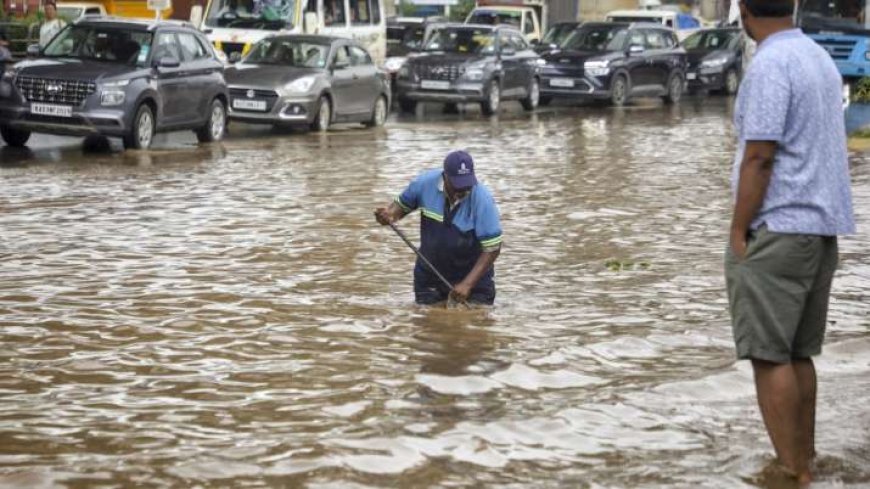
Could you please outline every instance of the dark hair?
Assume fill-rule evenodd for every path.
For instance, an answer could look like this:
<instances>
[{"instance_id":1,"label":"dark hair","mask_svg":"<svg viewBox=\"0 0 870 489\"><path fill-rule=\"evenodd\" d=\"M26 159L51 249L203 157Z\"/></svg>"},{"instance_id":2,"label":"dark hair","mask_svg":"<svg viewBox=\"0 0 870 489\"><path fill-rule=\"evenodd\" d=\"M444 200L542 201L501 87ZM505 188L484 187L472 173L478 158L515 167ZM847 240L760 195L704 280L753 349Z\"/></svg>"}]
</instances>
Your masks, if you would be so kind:
<instances>
[{"instance_id":1,"label":"dark hair","mask_svg":"<svg viewBox=\"0 0 870 489\"><path fill-rule=\"evenodd\" d=\"M794 15L795 5L794 0L741 0L748 10L754 17L769 18L775 18L788 17Z\"/></svg>"}]
</instances>

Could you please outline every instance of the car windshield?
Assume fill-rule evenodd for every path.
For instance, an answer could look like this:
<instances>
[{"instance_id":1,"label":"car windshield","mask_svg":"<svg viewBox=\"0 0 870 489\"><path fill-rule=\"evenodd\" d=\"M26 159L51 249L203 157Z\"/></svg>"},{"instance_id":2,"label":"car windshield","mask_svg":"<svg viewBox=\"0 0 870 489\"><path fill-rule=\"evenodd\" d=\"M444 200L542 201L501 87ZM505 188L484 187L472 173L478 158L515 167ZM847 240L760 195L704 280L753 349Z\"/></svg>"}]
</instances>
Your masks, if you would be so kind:
<instances>
[{"instance_id":1,"label":"car windshield","mask_svg":"<svg viewBox=\"0 0 870 489\"><path fill-rule=\"evenodd\" d=\"M833 29L839 26L846 28L851 27L861 27L866 26L870 23L870 19L865 19L864 10L864 2L859 0L803 0L800 4L800 16L803 22L808 20L815 27L829 27Z\"/></svg>"},{"instance_id":2,"label":"car windshield","mask_svg":"<svg viewBox=\"0 0 870 489\"><path fill-rule=\"evenodd\" d=\"M711 51L715 50L726 49L737 36L737 32L723 31L710 31L708 32L698 32L691 35L683 41L683 47L688 50L707 50Z\"/></svg>"},{"instance_id":3,"label":"car windshield","mask_svg":"<svg viewBox=\"0 0 870 489\"><path fill-rule=\"evenodd\" d=\"M330 44L323 42L313 42L309 40L278 38L262 40L253 47L243 62L253 64L265 64L317 68L325 67L329 52Z\"/></svg>"},{"instance_id":4,"label":"car windshield","mask_svg":"<svg viewBox=\"0 0 870 489\"><path fill-rule=\"evenodd\" d=\"M421 24L415 25L396 25L387 27L387 38L388 50L396 49L398 51L416 50L422 48L422 44L424 39L426 28Z\"/></svg>"},{"instance_id":5,"label":"car windshield","mask_svg":"<svg viewBox=\"0 0 870 489\"><path fill-rule=\"evenodd\" d=\"M629 23L649 23L662 24L664 19L662 17L646 16L612 16L607 19L612 22Z\"/></svg>"},{"instance_id":6,"label":"car windshield","mask_svg":"<svg viewBox=\"0 0 870 489\"><path fill-rule=\"evenodd\" d=\"M522 12L517 11L477 10L468 19L466 23L471 24L498 25L509 25L520 29L521 23L521 16Z\"/></svg>"},{"instance_id":7,"label":"car windshield","mask_svg":"<svg viewBox=\"0 0 870 489\"><path fill-rule=\"evenodd\" d=\"M49 57L61 57L93 60L142 66L147 63L152 41L152 35L149 31L84 25L70 25L61 31L44 50L44 56Z\"/></svg>"},{"instance_id":8,"label":"car windshield","mask_svg":"<svg viewBox=\"0 0 870 489\"><path fill-rule=\"evenodd\" d=\"M602 52L620 51L624 49L628 35L628 29L623 26L585 26L575 30L562 44L561 48L567 50Z\"/></svg>"},{"instance_id":9,"label":"car windshield","mask_svg":"<svg viewBox=\"0 0 870 489\"><path fill-rule=\"evenodd\" d=\"M491 54L495 53L495 32L488 29L462 28L451 28L447 29L440 29L433 32L426 43L425 48L426 51L440 51L452 53L471 54Z\"/></svg>"},{"instance_id":10,"label":"car windshield","mask_svg":"<svg viewBox=\"0 0 870 489\"><path fill-rule=\"evenodd\" d=\"M557 24L549 29L542 41L542 44L548 45L552 44L559 45L576 29L576 25L572 24Z\"/></svg>"},{"instance_id":11,"label":"car windshield","mask_svg":"<svg viewBox=\"0 0 870 489\"><path fill-rule=\"evenodd\" d=\"M206 16L205 23L207 27L218 27L275 30L292 27L296 8L296 0L214 0L209 5L209 9Z\"/></svg>"},{"instance_id":12,"label":"car windshield","mask_svg":"<svg viewBox=\"0 0 870 489\"><path fill-rule=\"evenodd\" d=\"M84 9L83 7L76 7L59 5L57 8L57 16L69 22L77 19L82 16Z\"/></svg>"}]
</instances>

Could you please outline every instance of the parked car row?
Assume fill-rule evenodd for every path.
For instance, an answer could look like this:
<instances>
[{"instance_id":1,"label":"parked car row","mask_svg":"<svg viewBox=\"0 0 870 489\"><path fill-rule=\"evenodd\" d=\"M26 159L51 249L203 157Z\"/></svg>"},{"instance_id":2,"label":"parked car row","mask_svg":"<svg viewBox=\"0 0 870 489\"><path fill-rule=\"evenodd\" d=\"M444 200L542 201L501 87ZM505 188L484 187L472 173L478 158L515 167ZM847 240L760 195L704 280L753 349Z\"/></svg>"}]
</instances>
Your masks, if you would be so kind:
<instances>
[{"instance_id":1,"label":"parked car row","mask_svg":"<svg viewBox=\"0 0 870 489\"><path fill-rule=\"evenodd\" d=\"M655 23L585 23L575 27L556 48L540 55L517 28L507 25L432 23L420 50L405 60L393 83L362 46L348 38L298 34L273 36L256 43L243 57L236 52L226 67L204 35L188 23L86 16L64 28L43 50L30 50L33 57L5 69L0 80L0 137L10 146L25 146L33 132L81 136L94 134L121 138L125 148L148 149L157 133L192 129L201 143L223 139L230 120L325 131L336 122L358 122L370 126L383 126L394 96L403 111L413 111L420 102L443 102L449 109L465 103L479 103L484 114L495 114L504 101L516 100L529 111L556 98L607 100L621 106L636 96L658 96L673 104L679 100L685 87L714 86L733 93L739 81L739 32L735 30L699 31L680 46L673 31Z\"/></svg>"}]
</instances>

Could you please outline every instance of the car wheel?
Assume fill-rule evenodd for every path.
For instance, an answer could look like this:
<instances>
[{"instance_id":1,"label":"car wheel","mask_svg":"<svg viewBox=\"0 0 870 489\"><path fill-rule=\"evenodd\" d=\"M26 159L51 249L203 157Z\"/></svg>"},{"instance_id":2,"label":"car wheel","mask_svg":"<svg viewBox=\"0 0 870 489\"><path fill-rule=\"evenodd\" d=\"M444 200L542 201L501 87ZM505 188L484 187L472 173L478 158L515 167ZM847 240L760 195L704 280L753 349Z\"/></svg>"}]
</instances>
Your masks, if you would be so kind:
<instances>
[{"instance_id":1,"label":"car wheel","mask_svg":"<svg viewBox=\"0 0 870 489\"><path fill-rule=\"evenodd\" d=\"M145 104L141 104L137 110L134 117L132 126L128 135L123 137L123 144L125 149L148 149L151 145L153 141L155 130L155 122L153 112L149 105Z\"/></svg>"},{"instance_id":2,"label":"car wheel","mask_svg":"<svg viewBox=\"0 0 870 489\"><path fill-rule=\"evenodd\" d=\"M618 75L613 78L611 85L611 102L613 106L621 107L627 103L629 96L629 86L627 78L623 75Z\"/></svg>"},{"instance_id":3,"label":"car wheel","mask_svg":"<svg viewBox=\"0 0 870 489\"><path fill-rule=\"evenodd\" d=\"M684 85L682 77L679 75L673 75L668 82L667 93L664 98L665 102L669 104L675 104L679 102L682 96Z\"/></svg>"},{"instance_id":4,"label":"car wheel","mask_svg":"<svg viewBox=\"0 0 870 489\"><path fill-rule=\"evenodd\" d=\"M544 96L540 96L539 99L539 106L547 106L553 101L552 97Z\"/></svg>"},{"instance_id":5,"label":"car wheel","mask_svg":"<svg viewBox=\"0 0 870 489\"><path fill-rule=\"evenodd\" d=\"M374 105L371 118L365 125L369 127L380 127L385 124L387 116L387 101L384 95L379 96Z\"/></svg>"},{"instance_id":6,"label":"car wheel","mask_svg":"<svg viewBox=\"0 0 870 489\"><path fill-rule=\"evenodd\" d=\"M313 122L311 124L311 130L318 132L324 132L328 131L332 118L332 107L329 98L325 96L322 96L319 101L318 110Z\"/></svg>"},{"instance_id":7,"label":"car wheel","mask_svg":"<svg viewBox=\"0 0 870 489\"><path fill-rule=\"evenodd\" d=\"M219 99L214 99L211 104L211 108L207 122L203 127L196 131L197 138L200 143L208 143L222 140L226 130L226 110L223 102Z\"/></svg>"},{"instance_id":8,"label":"car wheel","mask_svg":"<svg viewBox=\"0 0 870 489\"><path fill-rule=\"evenodd\" d=\"M399 98L399 105L402 112L409 113L416 113L417 102L414 100L403 98Z\"/></svg>"},{"instance_id":9,"label":"car wheel","mask_svg":"<svg viewBox=\"0 0 870 489\"><path fill-rule=\"evenodd\" d=\"M486 93L486 99L481 104L482 111L485 115L489 116L497 114L500 103L500 88L498 80L492 80Z\"/></svg>"},{"instance_id":10,"label":"car wheel","mask_svg":"<svg viewBox=\"0 0 870 489\"><path fill-rule=\"evenodd\" d=\"M538 78L533 78L530 86L528 92L528 96L521 100L521 104L526 111L531 111L535 110L538 106L540 102L540 87Z\"/></svg>"},{"instance_id":11,"label":"car wheel","mask_svg":"<svg viewBox=\"0 0 870 489\"><path fill-rule=\"evenodd\" d=\"M0 135L8 146L20 148L25 146L31 135L31 131L11 128L7 126L0 126Z\"/></svg>"},{"instance_id":12,"label":"car wheel","mask_svg":"<svg viewBox=\"0 0 870 489\"><path fill-rule=\"evenodd\" d=\"M730 95L736 95L739 89L740 79L738 72L732 68L726 72L724 79L724 90L725 94Z\"/></svg>"}]
</instances>

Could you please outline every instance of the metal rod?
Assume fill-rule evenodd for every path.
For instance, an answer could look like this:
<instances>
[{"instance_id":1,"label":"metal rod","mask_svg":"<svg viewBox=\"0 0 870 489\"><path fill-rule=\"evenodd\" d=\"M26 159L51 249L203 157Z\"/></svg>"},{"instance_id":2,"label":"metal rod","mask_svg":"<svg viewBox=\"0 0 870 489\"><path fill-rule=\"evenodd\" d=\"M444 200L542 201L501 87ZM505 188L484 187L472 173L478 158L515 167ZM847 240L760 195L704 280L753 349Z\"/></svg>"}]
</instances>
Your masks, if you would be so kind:
<instances>
[{"instance_id":1,"label":"metal rod","mask_svg":"<svg viewBox=\"0 0 870 489\"><path fill-rule=\"evenodd\" d=\"M447 307L450 307L451 300L453 300L453 295L454 287L417 248L394 223L390 222L389 225L393 230L414 252L429 268L449 289L450 293L448 294ZM464 301L459 302L467 309L470 308L469 304Z\"/></svg>"}]
</instances>

